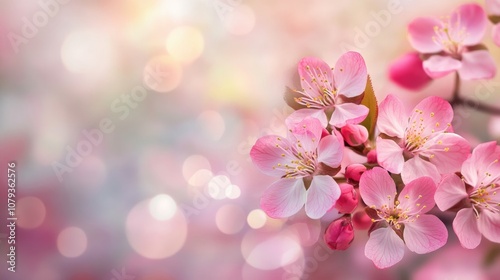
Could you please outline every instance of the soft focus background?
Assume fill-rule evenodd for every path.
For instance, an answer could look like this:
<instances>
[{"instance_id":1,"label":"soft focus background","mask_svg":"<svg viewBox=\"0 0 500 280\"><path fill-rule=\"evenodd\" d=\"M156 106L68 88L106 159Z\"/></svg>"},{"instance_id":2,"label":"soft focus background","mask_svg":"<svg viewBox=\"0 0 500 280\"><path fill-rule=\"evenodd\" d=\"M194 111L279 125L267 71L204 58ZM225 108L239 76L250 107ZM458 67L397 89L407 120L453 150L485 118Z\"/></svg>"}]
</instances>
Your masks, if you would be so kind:
<instances>
[{"instance_id":1,"label":"soft focus background","mask_svg":"<svg viewBox=\"0 0 500 280\"><path fill-rule=\"evenodd\" d=\"M247 153L260 135L283 132L283 120L290 111L282 99L285 86L294 84L297 62L304 56L319 56L332 65L345 50L357 50L364 56L379 100L389 93L398 94L410 107L426 96L437 95L447 98L451 95L452 76L440 79L418 93L406 91L389 82L386 69L392 61L411 49L406 36L406 24L419 15L447 15L463 1L306 0L282 1L230 0L108 0L96 1L67 0L0 1L0 145L1 173L0 245L2 257L0 279L54 280L279 279L497 279L500 272L497 247L483 239L480 249L469 251L461 248L451 230L448 244L436 252L422 256L407 252L403 260L391 269L377 270L363 254L366 232L358 232L351 248L344 252L331 252L322 245L322 233L331 218L326 217L321 221L309 221L301 214L288 220L269 220L259 208L260 194L274 179L261 174L251 164ZM17 273L8 272L5 260L7 251L6 161L17 160ZM500 119L466 109L456 111L455 128L473 143L500 138ZM462 95L500 105L500 78L464 83ZM500 52L488 33L484 41L500 63Z\"/></svg>"}]
</instances>

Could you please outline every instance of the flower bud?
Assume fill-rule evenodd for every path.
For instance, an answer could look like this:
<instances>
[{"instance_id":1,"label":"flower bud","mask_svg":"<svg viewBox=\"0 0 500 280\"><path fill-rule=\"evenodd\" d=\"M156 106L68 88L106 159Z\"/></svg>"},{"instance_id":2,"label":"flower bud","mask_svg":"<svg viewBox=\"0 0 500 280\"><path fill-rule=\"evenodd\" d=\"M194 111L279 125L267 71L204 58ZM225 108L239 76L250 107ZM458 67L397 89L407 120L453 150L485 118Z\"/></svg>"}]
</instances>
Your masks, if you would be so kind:
<instances>
[{"instance_id":1,"label":"flower bud","mask_svg":"<svg viewBox=\"0 0 500 280\"><path fill-rule=\"evenodd\" d=\"M416 52L412 52L406 54L395 61L389 66L389 77L391 81L402 87L406 89L413 90L418 90L422 88L428 84L432 79L432 78L428 76L423 67L423 63L418 53Z\"/></svg>"},{"instance_id":2,"label":"flower bud","mask_svg":"<svg viewBox=\"0 0 500 280\"><path fill-rule=\"evenodd\" d=\"M368 132L366 128L364 126L360 125L358 125L348 124L341 128L341 133L345 141L351 146L358 146L366 142L368 138Z\"/></svg>"},{"instance_id":3,"label":"flower bud","mask_svg":"<svg viewBox=\"0 0 500 280\"><path fill-rule=\"evenodd\" d=\"M336 220L331 223L326 230L324 237L325 243L333 250L346 250L350 245L354 238L354 232L352 224L351 219L347 217L343 217Z\"/></svg>"},{"instance_id":4,"label":"flower bud","mask_svg":"<svg viewBox=\"0 0 500 280\"><path fill-rule=\"evenodd\" d=\"M369 228L372 224L371 218L367 215L365 211L360 211L353 214L352 221L354 228L360 230L365 230Z\"/></svg>"},{"instance_id":5,"label":"flower bud","mask_svg":"<svg viewBox=\"0 0 500 280\"><path fill-rule=\"evenodd\" d=\"M377 157L377 153L375 149L374 149L370 151L369 151L367 155L367 162L370 164L377 164L378 162Z\"/></svg>"},{"instance_id":6,"label":"flower bud","mask_svg":"<svg viewBox=\"0 0 500 280\"><path fill-rule=\"evenodd\" d=\"M367 168L364 165L360 164L352 164L346 167L345 175L345 178L349 180L349 181L358 182L359 182L361 175L365 172Z\"/></svg>"},{"instance_id":7,"label":"flower bud","mask_svg":"<svg viewBox=\"0 0 500 280\"><path fill-rule=\"evenodd\" d=\"M341 194L334 207L341 213L350 213L357 207L358 203L358 196L352 185L345 183L339 184L339 185L341 192Z\"/></svg>"}]
</instances>

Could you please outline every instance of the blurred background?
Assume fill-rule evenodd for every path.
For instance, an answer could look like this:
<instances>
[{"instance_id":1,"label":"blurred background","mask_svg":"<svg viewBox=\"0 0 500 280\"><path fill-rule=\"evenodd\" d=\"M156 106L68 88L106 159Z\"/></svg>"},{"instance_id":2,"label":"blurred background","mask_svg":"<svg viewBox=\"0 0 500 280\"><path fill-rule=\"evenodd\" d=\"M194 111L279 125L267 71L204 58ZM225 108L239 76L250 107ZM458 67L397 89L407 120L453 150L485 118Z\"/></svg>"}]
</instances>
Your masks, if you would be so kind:
<instances>
[{"instance_id":1,"label":"blurred background","mask_svg":"<svg viewBox=\"0 0 500 280\"><path fill-rule=\"evenodd\" d=\"M390 93L398 95L410 107L428 95L451 97L453 76L437 80L420 92L407 91L391 83L387 75L388 64L410 50L405 27L415 17L427 15L447 15L463 1L360 0L268 1L246 0L112 0L93 1L71 0L0 1L0 147L1 173L0 247L3 260L7 260L7 162L16 161L17 188L16 273L9 272L5 261L1 264L0 279L70 280L281 279L495 279L500 271L499 248L483 239L480 249L469 251L461 248L451 230L448 244L436 252L421 256L407 252L402 262L389 269L379 271L363 254L367 231L358 232L353 244L346 252L331 252L322 243L322 234L332 217L310 222L302 213L287 220L270 220L259 208L260 193L274 180L255 169L247 155L258 136L283 133L283 119L291 112L283 100L284 87L294 85L297 62L304 56L318 56L332 65L345 50L357 50L364 56L379 101ZM500 119L468 109L457 109L454 127L473 143L500 138ZM500 105L500 81L498 77L490 81L471 81L463 84L462 95ZM484 41L499 62L500 51L487 33ZM443 217L450 225L453 215Z\"/></svg>"}]
</instances>

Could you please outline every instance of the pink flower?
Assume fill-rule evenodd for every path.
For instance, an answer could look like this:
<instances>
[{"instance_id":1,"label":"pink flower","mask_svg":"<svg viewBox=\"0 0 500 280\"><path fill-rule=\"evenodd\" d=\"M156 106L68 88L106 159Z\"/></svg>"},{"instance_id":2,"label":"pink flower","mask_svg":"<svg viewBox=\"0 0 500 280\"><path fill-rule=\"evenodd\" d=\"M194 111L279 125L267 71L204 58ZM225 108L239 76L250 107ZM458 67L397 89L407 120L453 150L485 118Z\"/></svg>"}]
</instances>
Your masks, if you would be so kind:
<instances>
[{"instance_id":1,"label":"pink flower","mask_svg":"<svg viewBox=\"0 0 500 280\"><path fill-rule=\"evenodd\" d=\"M435 197L436 203L440 210L444 211L456 206L465 205L465 208L458 211L453 223L453 227L463 247L470 249L476 248L479 244L481 240L481 234L491 241L500 243L500 147L494 141L478 145L474 150L471 157L464 162L461 171L462 177L452 174L445 176L439 185Z\"/></svg>"},{"instance_id":2,"label":"pink flower","mask_svg":"<svg viewBox=\"0 0 500 280\"><path fill-rule=\"evenodd\" d=\"M438 97L428 97L421 101L409 115L401 101L390 94L379 106L378 128L382 137L377 138L377 156L379 164L392 173L401 174L403 181L407 183L419 177L426 176L432 177L437 184L441 178L441 174L446 174L456 172L467 157L470 151L470 144L459 135L447 132L451 127L451 122L453 118L453 110L448 102Z\"/></svg>"},{"instance_id":3,"label":"pink flower","mask_svg":"<svg viewBox=\"0 0 500 280\"><path fill-rule=\"evenodd\" d=\"M349 248L354 238L354 231L352 223L350 218L343 217L336 220L331 223L327 228L325 232L324 239L325 243L333 250L345 250Z\"/></svg>"},{"instance_id":4,"label":"pink flower","mask_svg":"<svg viewBox=\"0 0 500 280\"><path fill-rule=\"evenodd\" d=\"M360 125L347 124L341 128L341 133L343 137L343 138L349 145L354 147L357 146L364 144L368 139L369 135L368 131L364 126Z\"/></svg>"},{"instance_id":5,"label":"pink flower","mask_svg":"<svg viewBox=\"0 0 500 280\"><path fill-rule=\"evenodd\" d=\"M365 248L365 255L379 268L385 268L394 265L403 258L405 246L411 251L420 254L428 253L438 249L446 243L448 234L445 226L435 215L425 214L435 206L434 197L436 186L432 179L428 177L421 177L407 184L398 195L394 181L384 169L377 167L364 173L361 179L359 190L363 200L371 210L372 221L376 223Z\"/></svg>"},{"instance_id":6,"label":"pink flower","mask_svg":"<svg viewBox=\"0 0 500 280\"><path fill-rule=\"evenodd\" d=\"M341 194L336 203L334 207L338 210L339 213L352 213L357 206L358 204L358 197L357 193L352 185L346 183L342 183L339 185L341 192Z\"/></svg>"},{"instance_id":7,"label":"pink flower","mask_svg":"<svg viewBox=\"0 0 500 280\"><path fill-rule=\"evenodd\" d=\"M350 182L359 182L361 176L367 169L363 164L359 164L355 163L356 164L352 164L346 167L345 174L345 178Z\"/></svg>"},{"instance_id":8,"label":"pink flower","mask_svg":"<svg viewBox=\"0 0 500 280\"><path fill-rule=\"evenodd\" d=\"M332 126L341 127L347 124L355 124L359 123L365 119L368 113L368 109L365 105L360 105L350 102L348 100L359 96L364 92L367 81L367 69L363 58L358 52L347 52L339 58L334 68L330 68L325 62L317 58L311 57L303 58L298 65L298 71L300 76L302 89L296 92L301 96L294 98L297 103L308 108L298 110L291 114L289 118L298 119L302 119L307 116L311 116L319 119L325 128L329 122Z\"/></svg>"},{"instance_id":9,"label":"pink flower","mask_svg":"<svg viewBox=\"0 0 500 280\"><path fill-rule=\"evenodd\" d=\"M418 52L412 52L406 54L395 61L390 65L389 70L389 78L395 83L404 88L411 90L418 90L426 86L432 80L423 69L423 63Z\"/></svg>"},{"instance_id":10,"label":"pink flower","mask_svg":"<svg viewBox=\"0 0 500 280\"><path fill-rule=\"evenodd\" d=\"M340 166L343 156L343 143L335 136L329 135L321 138L323 127L317 119L308 117L290 128L287 139L272 135L261 137L252 148L250 154L255 165L265 174L280 177L278 181L274 183L265 191L261 200L261 208L272 218L284 218L295 214L305 205L306 214L311 218L316 219L321 218L335 203L340 195L340 189L338 185L330 175L325 175Z\"/></svg>"},{"instance_id":11,"label":"pink flower","mask_svg":"<svg viewBox=\"0 0 500 280\"><path fill-rule=\"evenodd\" d=\"M490 18L495 25L494 26L492 30L492 35L494 43L498 46L500 46L500 24L498 23L500 19L500 1L498 0L486 0L486 8L490 17Z\"/></svg>"},{"instance_id":12,"label":"pink flower","mask_svg":"<svg viewBox=\"0 0 500 280\"><path fill-rule=\"evenodd\" d=\"M433 78L439 78L457 70L462 79L466 80L479 79L488 79L494 77L496 73L496 66L489 52L479 45L485 33L487 25L487 17L481 6L477 4L466 4L457 8L450 16L440 20L436 18L428 17L417 18L409 24L408 30L410 43L417 51L425 54L429 54L429 58L423 62L424 69L429 76Z\"/></svg>"}]
</instances>

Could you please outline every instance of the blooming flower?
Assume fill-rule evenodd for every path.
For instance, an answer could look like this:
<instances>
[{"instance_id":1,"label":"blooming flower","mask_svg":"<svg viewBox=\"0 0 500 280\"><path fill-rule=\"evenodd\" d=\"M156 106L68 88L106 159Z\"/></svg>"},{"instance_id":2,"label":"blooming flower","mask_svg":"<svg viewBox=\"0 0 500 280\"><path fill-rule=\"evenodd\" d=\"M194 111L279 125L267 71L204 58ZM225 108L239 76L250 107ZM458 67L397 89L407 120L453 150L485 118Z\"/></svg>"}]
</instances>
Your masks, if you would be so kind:
<instances>
[{"instance_id":1,"label":"blooming flower","mask_svg":"<svg viewBox=\"0 0 500 280\"><path fill-rule=\"evenodd\" d=\"M417 18L409 24L408 30L410 43L416 50L430 56L423 63L423 67L427 74L433 78L438 78L446 75L457 70L462 79L466 80L477 79L485 79L494 77L496 73L496 67L493 59L489 53L484 47L478 46L484 36L487 25L487 20L486 15L481 6L477 4L466 4L457 8L451 15L440 20L436 18L428 17Z\"/></svg>"},{"instance_id":2,"label":"blooming flower","mask_svg":"<svg viewBox=\"0 0 500 280\"><path fill-rule=\"evenodd\" d=\"M288 217L298 212L305 203L306 214L311 218L316 219L320 218L335 204L341 193L339 186L330 175L325 175L341 165L343 154L343 144L338 137L330 135L321 138L323 127L317 119L308 117L290 128L287 139L272 135L261 137L252 148L250 154L255 165L265 174L280 177L278 181L274 183L265 191L261 200L261 207L270 217L277 218Z\"/></svg>"},{"instance_id":3,"label":"blooming flower","mask_svg":"<svg viewBox=\"0 0 500 280\"><path fill-rule=\"evenodd\" d=\"M429 97L421 101L409 115L405 110L404 106L400 100L390 94L379 106L378 128L382 136L377 139L377 156L379 164L392 173L401 174L403 181L407 183L419 177L426 176L433 178L436 183L441 179L441 174L452 173L459 170L461 165L468 155L470 150L470 144L459 135L449 132L453 115L453 110L448 102L438 97Z\"/></svg>"},{"instance_id":4,"label":"blooming flower","mask_svg":"<svg viewBox=\"0 0 500 280\"><path fill-rule=\"evenodd\" d=\"M500 147L494 141L478 145L472 153L471 157L464 162L461 170L462 178L454 174L446 175L439 185L435 196L435 200L437 205L440 210L444 211L461 204L466 207L459 210L453 222L453 227L463 247L470 249L476 248L479 244L481 240L481 234L491 241L500 243Z\"/></svg>"},{"instance_id":5,"label":"blooming flower","mask_svg":"<svg viewBox=\"0 0 500 280\"><path fill-rule=\"evenodd\" d=\"M365 254L379 268L384 268L392 266L401 260L404 254L405 243L410 251L420 254L424 254L436 250L445 244L448 236L446 227L435 215L425 214L435 206L434 197L436 186L432 179L428 177L421 177L407 184L398 195L394 181L384 169L377 167L364 173L361 178L359 190L363 200L372 210L372 221L376 223L365 248Z\"/></svg>"},{"instance_id":6,"label":"blooming flower","mask_svg":"<svg viewBox=\"0 0 500 280\"><path fill-rule=\"evenodd\" d=\"M364 92L367 81L367 69L363 58L358 52L347 52L339 58L334 68L330 68L325 62L317 58L311 57L303 58L298 65L298 70L300 77L302 90L296 92L301 96L294 98L297 103L306 107L306 108L298 110L291 114L289 118L302 119L307 116L312 116L319 119L325 128L329 122L331 126L341 127L347 124L355 124L359 123L365 119L368 113L368 109L366 106L353 103L347 99L358 97Z\"/></svg>"}]
</instances>

